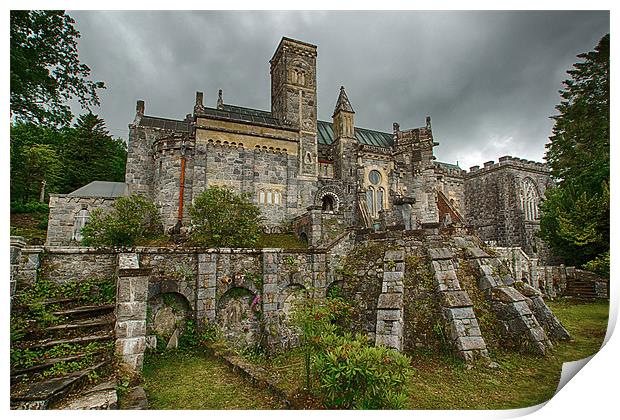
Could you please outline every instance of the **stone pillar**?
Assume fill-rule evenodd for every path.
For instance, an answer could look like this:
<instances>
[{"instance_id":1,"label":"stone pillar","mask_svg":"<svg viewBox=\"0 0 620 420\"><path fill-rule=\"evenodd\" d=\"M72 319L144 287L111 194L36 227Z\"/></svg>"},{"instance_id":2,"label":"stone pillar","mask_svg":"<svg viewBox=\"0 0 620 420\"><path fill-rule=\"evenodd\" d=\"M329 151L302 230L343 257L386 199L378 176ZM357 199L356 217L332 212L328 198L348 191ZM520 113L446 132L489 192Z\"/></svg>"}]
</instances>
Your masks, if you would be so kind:
<instances>
[{"instance_id":1,"label":"stone pillar","mask_svg":"<svg viewBox=\"0 0 620 420\"><path fill-rule=\"evenodd\" d=\"M382 293L379 295L377 307L377 316L375 334L375 344L393 348L401 352L403 345L403 333L404 311L403 301L404 286L403 282L404 274L404 253L402 249L396 251L386 251L384 258L384 269L382 287Z\"/></svg>"},{"instance_id":2,"label":"stone pillar","mask_svg":"<svg viewBox=\"0 0 620 420\"><path fill-rule=\"evenodd\" d=\"M266 249L262 250L262 264L263 285L262 296L262 307L265 324L265 328L267 333L267 343L270 348L274 348L278 345L279 341L278 294L278 277L280 254L276 249Z\"/></svg>"},{"instance_id":3,"label":"stone pillar","mask_svg":"<svg viewBox=\"0 0 620 420\"><path fill-rule=\"evenodd\" d=\"M538 268L538 263L539 259L537 258L534 258L530 259L530 286L531 286L540 291L539 273Z\"/></svg>"},{"instance_id":4,"label":"stone pillar","mask_svg":"<svg viewBox=\"0 0 620 420\"><path fill-rule=\"evenodd\" d=\"M322 235L322 211L320 207L316 206L309 206L308 210L310 222L310 227L308 233L308 242L309 246L313 247L317 246L321 243Z\"/></svg>"},{"instance_id":5,"label":"stone pillar","mask_svg":"<svg viewBox=\"0 0 620 420\"><path fill-rule=\"evenodd\" d=\"M44 251L43 247L37 246L31 247L25 246L20 249L20 256L17 262L17 266L13 274L13 280L15 283L15 288L33 285L38 280L39 274L39 269L41 265L41 257ZM13 252L11 252L11 259L14 257ZM10 245L13 249L13 240Z\"/></svg>"},{"instance_id":6,"label":"stone pillar","mask_svg":"<svg viewBox=\"0 0 620 420\"><path fill-rule=\"evenodd\" d=\"M22 254L22 250L27 244L24 238L20 236L11 236L10 239L10 293L11 301L16 289L16 282L18 269Z\"/></svg>"},{"instance_id":7,"label":"stone pillar","mask_svg":"<svg viewBox=\"0 0 620 420\"><path fill-rule=\"evenodd\" d=\"M432 248L428 250L434 277L435 290L439 293L439 300L446 326L446 335L456 355L467 362L477 359L488 359L488 351L473 308L473 303L466 290L461 288L453 261L454 255L450 248ZM488 257L486 253L470 243L466 250L467 258ZM490 277L484 277L485 287L491 287L485 283L495 281Z\"/></svg>"},{"instance_id":8,"label":"stone pillar","mask_svg":"<svg viewBox=\"0 0 620 420\"><path fill-rule=\"evenodd\" d=\"M139 265L139 255L135 253L118 253L118 270L116 316L115 332L116 338L116 353L121 357L122 361L132 369L138 371L142 370L146 338L146 319L148 292L149 269L141 269Z\"/></svg>"},{"instance_id":9,"label":"stone pillar","mask_svg":"<svg viewBox=\"0 0 620 420\"><path fill-rule=\"evenodd\" d=\"M217 269L217 254L212 253L210 254L198 254L198 261L197 292L196 313L198 325L202 327L208 322L216 322L216 291Z\"/></svg>"}]
</instances>

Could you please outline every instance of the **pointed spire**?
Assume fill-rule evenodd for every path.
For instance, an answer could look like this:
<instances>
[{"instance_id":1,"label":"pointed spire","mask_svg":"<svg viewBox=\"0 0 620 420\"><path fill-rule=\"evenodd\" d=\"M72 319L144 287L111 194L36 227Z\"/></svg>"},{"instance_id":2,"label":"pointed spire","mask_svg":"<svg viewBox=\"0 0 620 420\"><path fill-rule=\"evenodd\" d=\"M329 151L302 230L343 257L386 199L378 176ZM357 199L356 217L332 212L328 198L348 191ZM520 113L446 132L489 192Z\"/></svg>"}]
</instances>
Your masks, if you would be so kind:
<instances>
[{"instance_id":1,"label":"pointed spire","mask_svg":"<svg viewBox=\"0 0 620 420\"><path fill-rule=\"evenodd\" d=\"M334 117L338 112L343 111L351 113L355 113L348 99L344 86L341 86L339 95L333 115Z\"/></svg>"}]
</instances>

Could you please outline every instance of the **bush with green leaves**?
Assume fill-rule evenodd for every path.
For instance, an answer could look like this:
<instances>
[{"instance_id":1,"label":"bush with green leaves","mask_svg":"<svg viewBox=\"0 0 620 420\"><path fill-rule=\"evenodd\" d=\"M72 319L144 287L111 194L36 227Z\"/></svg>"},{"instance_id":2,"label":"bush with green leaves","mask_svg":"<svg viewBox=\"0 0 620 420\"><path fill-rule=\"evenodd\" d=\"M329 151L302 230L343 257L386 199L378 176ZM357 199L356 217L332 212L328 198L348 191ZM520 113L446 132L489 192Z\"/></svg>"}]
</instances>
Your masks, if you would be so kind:
<instances>
[{"instance_id":1,"label":"bush with green leaves","mask_svg":"<svg viewBox=\"0 0 620 420\"><path fill-rule=\"evenodd\" d=\"M249 194L237 194L229 188L213 186L202 192L195 200L189 211L191 219L192 228L190 236L193 243L199 246L222 247L251 247L255 245L261 234L261 224L262 220L259 208L251 202Z\"/></svg>"},{"instance_id":2,"label":"bush with green leaves","mask_svg":"<svg viewBox=\"0 0 620 420\"><path fill-rule=\"evenodd\" d=\"M376 409L382 408L395 409L403 407L406 399L404 386L412 371L409 358L393 350L382 347L373 347L363 335L353 336L345 331L350 330L350 316L353 308L341 297L314 298L309 296L298 301L294 307L292 321L299 331L300 345L305 358L306 376L306 389L314 384L312 392L322 399L326 406L332 408Z\"/></svg>"},{"instance_id":3,"label":"bush with green leaves","mask_svg":"<svg viewBox=\"0 0 620 420\"><path fill-rule=\"evenodd\" d=\"M359 334L353 337L349 333L342 336L330 334L321 338L324 351L317 354L313 366L319 386L317 391L329 408L357 409L400 409L404 407L407 397L404 387L412 372L409 358L395 350L380 346L374 347L369 343L367 338Z\"/></svg>"},{"instance_id":4,"label":"bush with green leaves","mask_svg":"<svg viewBox=\"0 0 620 420\"><path fill-rule=\"evenodd\" d=\"M82 229L83 239L83 245L99 247L130 246L139 245L150 239L157 237L163 233L160 216L154 203L142 196L134 194L127 197L121 197L115 200L110 211L105 211L101 209L96 209L91 213L89 223Z\"/></svg>"}]
</instances>

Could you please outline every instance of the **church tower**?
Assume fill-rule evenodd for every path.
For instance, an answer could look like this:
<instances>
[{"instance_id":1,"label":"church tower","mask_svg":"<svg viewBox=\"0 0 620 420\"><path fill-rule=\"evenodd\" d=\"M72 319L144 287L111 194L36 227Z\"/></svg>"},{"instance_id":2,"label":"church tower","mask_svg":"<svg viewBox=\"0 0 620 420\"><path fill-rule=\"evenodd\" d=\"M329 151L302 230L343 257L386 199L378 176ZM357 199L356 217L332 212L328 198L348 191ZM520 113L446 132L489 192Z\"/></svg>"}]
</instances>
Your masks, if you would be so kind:
<instances>
[{"instance_id":1,"label":"church tower","mask_svg":"<svg viewBox=\"0 0 620 420\"><path fill-rule=\"evenodd\" d=\"M272 115L282 122L299 129L299 175L303 176L316 177L318 169L317 134L316 62L317 46L283 37L270 62L271 84L271 107Z\"/></svg>"}]
</instances>

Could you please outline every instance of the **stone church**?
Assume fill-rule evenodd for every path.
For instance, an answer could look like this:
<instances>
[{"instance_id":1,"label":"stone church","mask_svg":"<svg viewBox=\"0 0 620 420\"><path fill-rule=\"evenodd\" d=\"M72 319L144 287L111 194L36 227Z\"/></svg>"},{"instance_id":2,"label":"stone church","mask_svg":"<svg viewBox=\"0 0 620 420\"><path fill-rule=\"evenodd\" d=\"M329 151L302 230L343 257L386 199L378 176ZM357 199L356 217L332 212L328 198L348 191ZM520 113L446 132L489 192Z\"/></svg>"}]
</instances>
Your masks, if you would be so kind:
<instances>
[{"instance_id":1,"label":"stone church","mask_svg":"<svg viewBox=\"0 0 620 420\"><path fill-rule=\"evenodd\" d=\"M188 210L194 197L210 186L227 186L238 192L249 193L253 201L262 210L266 232L277 232L290 227L313 247L326 247L343 231L352 227L374 231L426 228L471 228L491 246L520 246L529 256L544 258L544 248L535 234L539 226L538 205L551 181L547 165L507 156L464 171L456 165L436 161L433 150L435 146L430 117L426 117L424 126L404 129L394 122L391 131L377 131L356 127L356 114L343 86L337 96L331 122L317 120L316 45L283 37L270 61L271 85L271 109L267 111L225 104L221 89L214 107L206 106L203 92L197 92L192 112L183 121L147 115L144 101L138 101L134 120L130 125L125 183L94 182L69 194L51 196L47 246L77 244L81 238L80 230L88 221L89 213L95 208L109 206L116 197L136 193L146 195L158 205L167 231L182 231L190 226Z\"/></svg>"}]
</instances>

